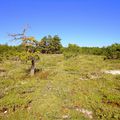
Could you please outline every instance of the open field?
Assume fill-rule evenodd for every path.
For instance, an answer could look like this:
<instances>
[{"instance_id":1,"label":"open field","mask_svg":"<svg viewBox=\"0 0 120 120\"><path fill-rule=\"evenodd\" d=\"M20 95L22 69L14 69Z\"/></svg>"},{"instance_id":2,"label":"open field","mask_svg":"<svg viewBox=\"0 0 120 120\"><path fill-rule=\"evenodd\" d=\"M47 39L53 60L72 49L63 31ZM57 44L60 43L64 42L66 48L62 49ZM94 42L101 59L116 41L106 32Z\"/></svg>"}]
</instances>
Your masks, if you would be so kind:
<instances>
[{"instance_id":1,"label":"open field","mask_svg":"<svg viewBox=\"0 0 120 120\"><path fill-rule=\"evenodd\" d=\"M90 120L88 119L97 120L120 120L120 75L113 75L104 73L105 70L120 70L120 60L103 60L103 56L83 55L73 58L68 59L64 59L63 55L41 55L40 61L38 61L36 66L39 70L34 77L30 77L27 73L28 68L30 67L30 63L22 63L18 61L4 61L4 63L0 63L0 120L65 120Z\"/></svg>"}]
</instances>

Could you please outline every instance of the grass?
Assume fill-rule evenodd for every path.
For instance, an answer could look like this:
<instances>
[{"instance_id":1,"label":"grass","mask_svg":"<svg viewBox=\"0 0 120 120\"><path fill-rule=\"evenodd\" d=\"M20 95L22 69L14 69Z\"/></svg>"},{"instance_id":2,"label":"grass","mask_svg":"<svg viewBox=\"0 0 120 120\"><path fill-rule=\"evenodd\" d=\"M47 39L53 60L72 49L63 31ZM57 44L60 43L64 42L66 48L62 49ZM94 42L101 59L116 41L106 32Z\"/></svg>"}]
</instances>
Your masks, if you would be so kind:
<instances>
[{"instance_id":1,"label":"grass","mask_svg":"<svg viewBox=\"0 0 120 120\"><path fill-rule=\"evenodd\" d=\"M41 60L37 62L37 68L41 70L33 77L31 77L27 74L27 70L30 66L30 63L25 64L18 62L10 61L6 61L0 64L0 70L4 70L4 72L0 72L0 119L3 120L65 120L63 119L72 120L87 120L91 119L96 120L119 120L120 118L120 75L110 75L102 73L104 70L115 69L120 69L120 61L116 60L106 60L104 61L102 56L83 55L73 58L68 59L64 59L63 55L41 55ZM84 110L92 112L92 118L89 117Z\"/></svg>"}]
</instances>

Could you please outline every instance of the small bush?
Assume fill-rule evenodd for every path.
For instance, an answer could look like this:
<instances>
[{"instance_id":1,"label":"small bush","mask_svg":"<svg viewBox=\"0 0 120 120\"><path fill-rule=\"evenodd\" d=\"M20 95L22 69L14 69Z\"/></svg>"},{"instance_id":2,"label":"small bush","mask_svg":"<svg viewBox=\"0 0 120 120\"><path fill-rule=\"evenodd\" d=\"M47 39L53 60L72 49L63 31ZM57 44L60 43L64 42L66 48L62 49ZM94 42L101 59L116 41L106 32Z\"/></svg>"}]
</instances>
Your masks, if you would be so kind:
<instances>
[{"instance_id":1,"label":"small bush","mask_svg":"<svg viewBox=\"0 0 120 120\"><path fill-rule=\"evenodd\" d=\"M63 52L65 59L68 59L69 58L78 56L80 53L80 47L74 44L69 44L68 48L65 48L64 52Z\"/></svg>"},{"instance_id":2,"label":"small bush","mask_svg":"<svg viewBox=\"0 0 120 120\"><path fill-rule=\"evenodd\" d=\"M114 44L112 45L107 47L105 53L106 59L120 59L120 44Z\"/></svg>"}]
</instances>

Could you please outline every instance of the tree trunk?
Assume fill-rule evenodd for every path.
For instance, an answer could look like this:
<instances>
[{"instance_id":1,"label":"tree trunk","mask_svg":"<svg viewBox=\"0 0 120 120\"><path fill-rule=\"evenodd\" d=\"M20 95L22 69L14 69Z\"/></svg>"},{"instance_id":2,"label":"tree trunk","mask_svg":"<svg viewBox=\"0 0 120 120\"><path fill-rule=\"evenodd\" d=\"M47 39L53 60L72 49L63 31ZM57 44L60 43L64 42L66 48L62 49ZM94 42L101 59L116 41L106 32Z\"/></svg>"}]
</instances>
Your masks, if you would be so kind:
<instances>
[{"instance_id":1,"label":"tree trunk","mask_svg":"<svg viewBox=\"0 0 120 120\"><path fill-rule=\"evenodd\" d=\"M33 76L34 76L35 72L35 60L33 58L31 62L31 66L30 75Z\"/></svg>"}]
</instances>

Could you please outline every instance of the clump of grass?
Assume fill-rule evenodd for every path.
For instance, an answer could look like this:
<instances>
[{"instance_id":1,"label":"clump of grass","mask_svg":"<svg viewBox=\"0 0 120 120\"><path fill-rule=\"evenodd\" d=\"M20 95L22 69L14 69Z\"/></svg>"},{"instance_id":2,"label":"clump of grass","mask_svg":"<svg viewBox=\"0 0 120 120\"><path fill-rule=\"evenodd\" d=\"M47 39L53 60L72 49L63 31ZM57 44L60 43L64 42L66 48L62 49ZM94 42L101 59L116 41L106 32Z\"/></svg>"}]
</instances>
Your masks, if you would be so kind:
<instances>
[{"instance_id":1,"label":"clump of grass","mask_svg":"<svg viewBox=\"0 0 120 120\"><path fill-rule=\"evenodd\" d=\"M50 71L42 71L38 73L36 73L37 77L39 77L39 79L42 79L47 80L50 74Z\"/></svg>"}]
</instances>

